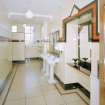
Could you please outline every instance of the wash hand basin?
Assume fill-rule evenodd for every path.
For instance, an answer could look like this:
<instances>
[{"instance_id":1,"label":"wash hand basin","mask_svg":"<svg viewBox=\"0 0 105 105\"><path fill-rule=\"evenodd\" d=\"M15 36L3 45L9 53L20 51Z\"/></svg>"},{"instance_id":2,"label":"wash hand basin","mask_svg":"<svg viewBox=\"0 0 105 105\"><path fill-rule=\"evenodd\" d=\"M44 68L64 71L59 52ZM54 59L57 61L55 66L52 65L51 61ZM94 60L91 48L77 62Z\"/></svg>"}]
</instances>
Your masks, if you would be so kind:
<instances>
[{"instance_id":1,"label":"wash hand basin","mask_svg":"<svg viewBox=\"0 0 105 105\"><path fill-rule=\"evenodd\" d=\"M53 56L54 55L50 55L47 57L47 61L50 65L54 65L54 64L59 62L59 57Z\"/></svg>"}]
</instances>

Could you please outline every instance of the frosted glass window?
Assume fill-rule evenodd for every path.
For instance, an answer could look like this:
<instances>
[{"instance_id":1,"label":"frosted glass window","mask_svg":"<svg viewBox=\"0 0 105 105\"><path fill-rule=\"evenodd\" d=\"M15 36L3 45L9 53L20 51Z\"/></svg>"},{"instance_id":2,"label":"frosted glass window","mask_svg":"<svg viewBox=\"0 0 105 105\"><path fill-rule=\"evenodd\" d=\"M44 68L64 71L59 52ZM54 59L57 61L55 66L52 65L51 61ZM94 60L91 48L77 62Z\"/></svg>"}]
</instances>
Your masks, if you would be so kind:
<instances>
[{"instance_id":1,"label":"frosted glass window","mask_svg":"<svg viewBox=\"0 0 105 105\"><path fill-rule=\"evenodd\" d=\"M12 32L17 32L17 25L13 25L12 28Z\"/></svg>"},{"instance_id":2,"label":"frosted glass window","mask_svg":"<svg viewBox=\"0 0 105 105\"><path fill-rule=\"evenodd\" d=\"M30 30L31 32L30 27L31 26L26 26L25 29L25 33L31 33Z\"/></svg>"},{"instance_id":3,"label":"frosted glass window","mask_svg":"<svg viewBox=\"0 0 105 105\"><path fill-rule=\"evenodd\" d=\"M34 39L35 41L34 37L34 33L35 27L30 25L26 25L25 28L25 43L26 45L30 45L34 44Z\"/></svg>"}]
</instances>

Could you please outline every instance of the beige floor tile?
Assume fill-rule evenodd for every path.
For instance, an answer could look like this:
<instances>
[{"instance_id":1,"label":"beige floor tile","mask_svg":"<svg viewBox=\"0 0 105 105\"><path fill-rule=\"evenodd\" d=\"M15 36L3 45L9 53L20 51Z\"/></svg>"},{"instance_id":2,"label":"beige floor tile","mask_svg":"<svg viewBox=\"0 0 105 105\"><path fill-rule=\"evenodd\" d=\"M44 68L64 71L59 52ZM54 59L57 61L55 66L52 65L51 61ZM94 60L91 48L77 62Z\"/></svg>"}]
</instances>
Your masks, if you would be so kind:
<instances>
[{"instance_id":1,"label":"beige floor tile","mask_svg":"<svg viewBox=\"0 0 105 105\"><path fill-rule=\"evenodd\" d=\"M26 103L26 105L46 105L45 101L43 97L33 97L31 98L27 98Z\"/></svg>"},{"instance_id":2,"label":"beige floor tile","mask_svg":"<svg viewBox=\"0 0 105 105\"><path fill-rule=\"evenodd\" d=\"M41 90L44 92L51 91L57 91L55 87L51 85L52 86L41 86Z\"/></svg>"},{"instance_id":3,"label":"beige floor tile","mask_svg":"<svg viewBox=\"0 0 105 105\"><path fill-rule=\"evenodd\" d=\"M4 104L7 105L25 105L26 101L25 103L25 99L20 99L16 100L8 101Z\"/></svg>"},{"instance_id":4,"label":"beige floor tile","mask_svg":"<svg viewBox=\"0 0 105 105\"><path fill-rule=\"evenodd\" d=\"M85 102L81 101L77 101L73 102L66 105L87 105Z\"/></svg>"},{"instance_id":5,"label":"beige floor tile","mask_svg":"<svg viewBox=\"0 0 105 105\"><path fill-rule=\"evenodd\" d=\"M63 98L60 96L52 95L48 95L46 96L45 97L45 98L47 105L57 105L55 104L59 105L62 104L60 105L65 104Z\"/></svg>"},{"instance_id":6,"label":"beige floor tile","mask_svg":"<svg viewBox=\"0 0 105 105\"><path fill-rule=\"evenodd\" d=\"M7 101L11 100L15 100L23 98L25 98L25 94L21 93L16 93L18 92L14 93L10 93L8 94Z\"/></svg>"},{"instance_id":7,"label":"beige floor tile","mask_svg":"<svg viewBox=\"0 0 105 105\"><path fill-rule=\"evenodd\" d=\"M43 94L40 90L36 89L37 90L34 89L30 89L32 90L27 90L25 94L27 98L28 97L38 97L43 96Z\"/></svg>"},{"instance_id":8,"label":"beige floor tile","mask_svg":"<svg viewBox=\"0 0 105 105\"><path fill-rule=\"evenodd\" d=\"M62 96L64 100L67 104L70 103L77 101L81 101L81 99L76 93L72 93L74 94L64 95Z\"/></svg>"},{"instance_id":9,"label":"beige floor tile","mask_svg":"<svg viewBox=\"0 0 105 105\"><path fill-rule=\"evenodd\" d=\"M60 94L55 90L51 91L47 91L45 92L44 90L43 95L46 96L50 96L48 95L52 96L50 95L60 96Z\"/></svg>"}]
</instances>

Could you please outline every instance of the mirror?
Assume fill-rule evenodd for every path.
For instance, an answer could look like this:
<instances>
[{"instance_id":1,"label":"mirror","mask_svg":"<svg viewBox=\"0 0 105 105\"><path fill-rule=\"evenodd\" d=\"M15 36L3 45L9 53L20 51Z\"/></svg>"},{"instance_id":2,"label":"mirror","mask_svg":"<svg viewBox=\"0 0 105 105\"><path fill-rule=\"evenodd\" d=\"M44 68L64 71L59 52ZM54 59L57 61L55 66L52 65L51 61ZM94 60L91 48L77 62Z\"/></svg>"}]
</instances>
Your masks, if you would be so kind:
<instances>
[{"instance_id":1,"label":"mirror","mask_svg":"<svg viewBox=\"0 0 105 105\"><path fill-rule=\"evenodd\" d=\"M78 23L79 23L78 35L79 37L79 46L78 44L79 48L79 52L78 50L79 56L79 58L78 56L79 60L78 65L79 65L79 69L88 74L90 74L91 68L91 38L93 33L92 32L92 13L90 12L88 13L87 13L81 16Z\"/></svg>"},{"instance_id":2,"label":"mirror","mask_svg":"<svg viewBox=\"0 0 105 105\"><path fill-rule=\"evenodd\" d=\"M91 44L89 36L92 34L91 28L92 30L91 22L88 22L88 23L80 25L79 40L80 43L79 44L80 48L79 46L80 55L79 58L79 62L80 70L84 71L83 70L85 69L87 71L85 71L88 75L90 70L91 72Z\"/></svg>"},{"instance_id":3,"label":"mirror","mask_svg":"<svg viewBox=\"0 0 105 105\"><path fill-rule=\"evenodd\" d=\"M66 58L66 62L70 64L72 66L78 69L79 70L80 70L88 75L90 75L91 69L91 49L92 51L91 47L92 39L94 33L93 32L93 15L91 11L89 11L87 12L82 14L76 17L71 20L65 21L67 22L63 25L65 25L66 41L66 45L67 49L66 53L67 57Z\"/></svg>"},{"instance_id":4,"label":"mirror","mask_svg":"<svg viewBox=\"0 0 105 105\"><path fill-rule=\"evenodd\" d=\"M86 62L87 61L90 62L90 47L89 40L88 36L90 31L89 28L89 27L90 26L87 25L83 26L83 27L80 33L79 32L80 38L80 59L87 58Z\"/></svg>"},{"instance_id":5,"label":"mirror","mask_svg":"<svg viewBox=\"0 0 105 105\"><path fill-rule=\"evenodd\" d=\"M59 56L59 52L55 49L56 44L59 40L60 36L60 31L58 30L54 31L53 32L49 34L49 48L48 52L55 55Z\"/></svg>"}]
</instances>

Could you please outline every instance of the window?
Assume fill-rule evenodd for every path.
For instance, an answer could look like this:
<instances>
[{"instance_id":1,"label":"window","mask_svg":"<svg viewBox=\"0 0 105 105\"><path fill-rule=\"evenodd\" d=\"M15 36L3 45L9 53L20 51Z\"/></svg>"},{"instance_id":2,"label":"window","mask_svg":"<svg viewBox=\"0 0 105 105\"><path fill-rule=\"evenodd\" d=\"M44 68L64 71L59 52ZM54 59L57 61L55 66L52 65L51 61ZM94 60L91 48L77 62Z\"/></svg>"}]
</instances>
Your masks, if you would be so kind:
<instances>
[{"instance_id":1,"label":"window","mask_svg":"<svg viewBox=\"0 0 105 105\"><path fill-rule=\"evenodd\" d=\"M17 32L17 25L13 25L12 28L12 32Z\"/></svg>"},{"instance_id":2,"label":"window","mask_svg":"<svg viewBox=\"0 0 105 105\"><path fill-rule=\"evenodd\" d=\"M35 28L34 27L30 25L26 25L25 28L25 43L26 45L30 45L34 44L34 30Z\"/></svg>"}]
</instances>

